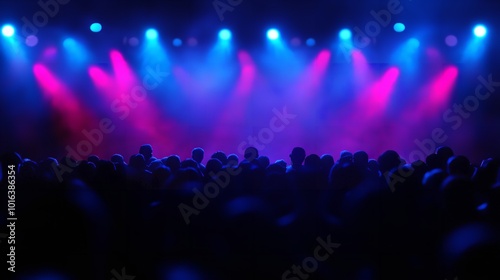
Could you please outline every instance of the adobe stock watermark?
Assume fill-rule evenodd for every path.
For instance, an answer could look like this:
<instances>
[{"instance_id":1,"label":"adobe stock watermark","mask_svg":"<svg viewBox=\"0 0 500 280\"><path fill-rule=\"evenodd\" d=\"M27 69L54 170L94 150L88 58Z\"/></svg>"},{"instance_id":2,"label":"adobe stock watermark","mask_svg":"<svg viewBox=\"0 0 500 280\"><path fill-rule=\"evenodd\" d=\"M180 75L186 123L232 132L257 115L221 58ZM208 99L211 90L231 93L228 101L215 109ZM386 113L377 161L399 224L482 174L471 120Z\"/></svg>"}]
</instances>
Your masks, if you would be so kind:
<instances>
[{"instance_id":1,"label":"adobe stock watermark","mask_svg":"<svg viewBox=\"0 0 500 280\"><path fill-rule=\"evenodd\" d=\"M453 104L452 107L445 111L442 116L444 122L451 125L451 129L455 131L463 126L464 119L468 119L472 113L478 110L480 103L486 101L495 92L497 87L500 87L500 83L493 80L492 74L489 74L487 79L482 76L478 76L477 79L479 82L476 87L474 93L464 98L462 102ZM419 160L425 162L427 156L434 153L439 144L443 144L448 138L445 129L441 127L437 127L432 130L431 137L421 140L415 138L414 142L418 148L412 151L407 158L410 163ZM392 192L395 192L395 183L403 183L408 177L412 175L414 171L413 169L405 170L399 167L398 171L399 175L394 173L386 172L384 176Z\"/></svg>"},{"instance_id":2,"label":"adobe stock watermark","mask_svg":"<svg viewBox=\"0 0 500 280\"><path fill-rule=\"evenodd\" d=\"M232 176L236 176L242 172L241 166L235 167L228 165L225 170L220 171L216 174L212 171L209 175L213 180L213 182L209 182L203 186L203 192L196 188L192 189L194 195L192 199L192 206L182 203L177 206L187 226L191 223L191 215L199 215L201 211L209 205L211 199L215 199L219 194L221 189L226 188L229 184ZM281 132L289 125L291 120L297 117L296 115L288 113L286 106L280 111L275 108L272 110L274 114L269 123L269 127L263 128L260 130L256 137L252 135L248 137L248 142L246 141L241 142L238 146L238 153L244 156L245 150L248 147L252 146L260 150L265 148L265 145L270 143L274 138L275 133ZM251 161L255 159L258 155L251 155L249 159Z\"/></svg>"},{"instance_id":3,"label":"adobe stock watermark","mask_svg":"<svg viewBox=\"0 0 500 280\"><path fill-rule=\"evenodd\" d=\"M313 256L307 257L302 261L301 265L292 265L290 269L286 271L282 274L282 280L295 280L308 279L311 273L315 273L319 266L319 263L327 260L333 253L335 249L342 245L339 243L333 243L331 240L331 235L328 235L325 242L321 237L317 237L316 241L320 244L314 249Z\"/></svg>"},{"instance_id":4,"label":"adobe stock watermark","mask_svg":"<svg viewBox=\"0 0 500 280\"><path fill-rule=\"evenodd\" d=\"M39 0L37 3L41 10L36 11L29 19L25 16L21 18L23 24L21 30L21 34L24 40L29 36L33 36L38 34L40 28L44 27L49 23L49 19L57 16L61 9L61 6L67 5L71 0L49 0L45 1L43 0Z\"/></svg>"},{"instance_id":5,"label":"adobe stock watermark","mask_svg":"<svg viewBox=\"0 0 500 280\"><path fill-rule=\"evenodd\" d=\"M374 19L366 23L363 30L356 25L353 29L354 33L353 38L353 44L355 48L360 49L364 48L371 44L375 39L381 32L383 28L387 27L392 21L392 16L395 15L400 14L404 9L399 0L389 0L386 9L382 9L377 12L371 9L370 14ZM350 62L352 61L350 54L352 46L348 45L349 43L345 42L341 42L341 49L347 61Z\"/></svg>"},{"instance_id":6,"label":"adobe stock watermark","mask_svg":"<svg viewBox=\"0 0 500 280\"><path fill-rule=\"evenodd\" d=\"M224 13L229 12L233 12L235 8L236 7L240 5L243 1L244 0L213 0L212 4L220 20L220 21L224 21Z\"/></svg>"},{"instance_id":7,"label":"adobe stock watermark","mask_svg":"<svg viewBox=\"0 0 500 280\"><path fill-rule=\"evenodd\" d=\"M116 269L112 269L111 272L113 275L114 277L110 279L113 280L131 280L135 279L135 276L129 275L127 275L125 267L124 266L121 270L121 274L120 275Z\"/></svg>"},{"instance_id":8,"label":"adobe stock watermark","mask_svg":"<svg viewBox=\"0 0 500 280\"><path fill-rule=\"evenodd\" d=\"M104 118L99 121L98 127L91 130L82 129L83 139L77 143L75 147L67 145L65 149L67 153L65 160L67 162L61 162L58 167L54 162L52 166L60 183L63 181L63 173L71 173L77 165L68 159L71 158L77 161L81 161L93 153L94 148L99 146L104 140L104 136L113 132L117 127L110 118ZM158 87L170 73L161 71L160 64L157 64L155 69L149 66L146 67L147 74L143 77L142 84L136 86L131 89L130 94L123 96L112 101L110 108L112 112L118 114L118 118L123 121L129 116L131 111L138 107L139 103L143 102L148 97L148 91L152 91Z\"/></svg>"}]
</instances>

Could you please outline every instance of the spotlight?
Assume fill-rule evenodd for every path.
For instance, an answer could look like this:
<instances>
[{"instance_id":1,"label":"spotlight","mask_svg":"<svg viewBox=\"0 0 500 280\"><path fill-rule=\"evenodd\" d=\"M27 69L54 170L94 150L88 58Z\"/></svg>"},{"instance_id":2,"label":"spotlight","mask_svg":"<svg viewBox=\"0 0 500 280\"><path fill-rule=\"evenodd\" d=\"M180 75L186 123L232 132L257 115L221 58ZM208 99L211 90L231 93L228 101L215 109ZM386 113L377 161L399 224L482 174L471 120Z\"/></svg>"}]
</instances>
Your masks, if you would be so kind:
<instances>
[{"instance_id":1,"label":"spotlight","mask_svg":"<svg viewBox=\"0 0 500 280\"><path fill-rule=\"evenodd\" d=\"M412 47L412 48L416 49L420 46L420 42L419 40L415 38L411 38L408 42L408 46Z\"/></svg>"},{"instance_id":2,"label":"spotlight","mask_svg":"<svg viewBox=\"0 0 500 280\"><path fill-rule=\"evenodd\" d=\"M458 41L456 36L452 35L449 35L445 38L445 42L448 46L453 47L457 45Z\"/></svg>"},{"instance_id":3,"label":"spotlight","mask_svg":"<svg viewBox=\"0 0 500 280\"><path fill-rule=\"evenodd\" d=\"M90 25L90 29L91 31L96 33L101 31L102 29L102 25L99 23L93 23Z\"/></svg>"},{"instance_id":4,"label":"spotlight","mask_svg":"<svg viewBox=\"0 0 500 280\"><path fill-rule=\"evenodd\" d=\"M278 30L273 28L274 29L269 29L267 32L267 36L269 40L277 40L280 36L280 34Z\"/></svg>"},{"instance_id":5,"label":"spotlight","mask_svg":"<svg viewBox=\"0 0 500 280\"><path fill-rule=\"evenodd\" d=\"M223 40L227 41L225 40L230 40L232 36L232 34L230 30L227 29L223 29L219 32L218 37L219 35L219 39Z\"/></svg>"},{"instance_id":6,"label":"spotlight","mask_svg":"<svg viewBox=\"0 0 500 280\"><path fill-rule=\"evenodd\" d=\"M311 38L310 38L306 40L306 45L310 47L314 46L316 43L315 39Z\"/></svg>"},{"instance_id":7,"label":"spotlight","mask_svg":"<svg viewBox=\"0 0 500 280\"><path fill-rule=\"evenodd\" d=\"M138 38L136 37L134 37L128 38L126 35L123 39L123 45L128 45L134 47L139 45L139 43L140 43Z\"/></svg>"},{"instance_id":8,"label":"spotlight","mask_svg":"<svg viewBox=\"0 0 500 280\"><path fill-rule=\"evenodd\" d=\"M150 40L153 40L158 38L158 33L156 29L148 29L145 34L146 38Z\"/></svg>"},{"instance_id":9,"label":"spotlight","mask_svg":"<svg viewBox=\"0 0 500 280\"><path fill-rule=\"evenodd\" d=\"M15 31L14 27L11 25L4 25L2 28L2 32L3 36L8 37L12 37L14 35Z\"/></svg>"},{"instance_id":10,"label":"spotlight","mask_svg":"<svg viewBox=\"0 0 500 280\"><path fill-rule=\"evenodd\" d=\"M403 32L405 29L405 25L402 23L398 23L394 24L394 30L397 32Z\"/></svg>"},{"instance_id":11,"label":"spotlight","mask_svg":"<svg viewBox=\"0 0 500 280\"><path fill-rule=\"evenodd\" d=\"M478 37L484 37L486 35L487 31L486 27L483 25L477 25L474 29L473 31L475 36Z\"/></svg>"},{"instance_id":12,"label":"spotlight","mask_svg":"<svg viewBox=\"0 0 500 280\"><path fill-rule=\"evenodd\" d=\"M75 47L77 44L75 40L71 38L68 38L63 41L63 46L68 49Z\"/></svg>"},{"instance_id":13,"label":"spotlight","mask_svg":"<svg viewBox=\"0 0 500 280\"><path fill-rule=\"evenodd\" d=\"M301 43L302 43L300 38L296 37L292 38L290 42L292 46L297 47L301 45Z\"/></svg>"},{"instance_id":14,"label":"spotlight","mask_svg":"<svg viewBox=\"0 0 500 280\"><path fill-rule=\"evenodd\" d=\"M32 47L36 46L38 43L38 38L34 35L30 35L26 38L25 42L27 46Z\"/></svg>"},{"instance_id":15,"label":"spotlight","mask_svg":"<svg viewBox=\"0 0 500 280\"><path fill-rule=\"evenodd\" d=\"M352 35L351 31L348 29L343 29L339 32L339 36L341 40L347 40L351 39Z\"/></svg>"},{"instance_id":16,"label":"spotlight","mask_svg":"<svg viewBox=\"0 0 500 280\"><path fill-rule=\"evenodd\" d=\"M182 40L178 38L175 38L173 41L173 45L176 47L180 47L182 44Z\"/></svg>"}]
</instances>

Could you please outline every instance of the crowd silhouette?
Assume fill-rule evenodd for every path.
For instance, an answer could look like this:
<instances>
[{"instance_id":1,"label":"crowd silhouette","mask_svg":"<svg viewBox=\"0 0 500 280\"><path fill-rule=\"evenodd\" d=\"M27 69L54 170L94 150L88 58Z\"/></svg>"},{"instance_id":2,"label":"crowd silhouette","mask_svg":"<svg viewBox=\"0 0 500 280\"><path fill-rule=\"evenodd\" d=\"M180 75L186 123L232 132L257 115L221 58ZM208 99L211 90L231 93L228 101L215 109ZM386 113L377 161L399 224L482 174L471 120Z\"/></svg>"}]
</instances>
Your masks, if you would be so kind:
<instances>
[{"instance_id":1,"label":"crowd silhouette","mask_svg":"<svg viewBox=\"0 0 500 280\"><path fill-rule=\"evenodd\" d=\"M170 279L174 280L215 279L361 279L500 279L500 194L499 159L487 158L479 165L473 165L466 156L456 155L450 147L440 147L424 161L406 162L394 151L389 150L372 160L365 151L342 151L339 156L309 154L301 147L294 148L287 159L272 162L255 148L246 148L244 158L218 151L207 160L203 148L193 148L191 158L183 159L176 155L157 157L151 145L144 145L127 162L121 154L114 154L109 160L93 155L84 160L48 158L37 162L13 153L5 153L0 160L4 175L7 165L16 164L16 209L19 219L16 229L16 279L41 279L34 276L57 275L47 279L115 279L116 271L124 279ZM324 258L313 260L320 245L326 242L336 243L335 249L331 250L322 245Z\"/></svg>"}]
</instances>

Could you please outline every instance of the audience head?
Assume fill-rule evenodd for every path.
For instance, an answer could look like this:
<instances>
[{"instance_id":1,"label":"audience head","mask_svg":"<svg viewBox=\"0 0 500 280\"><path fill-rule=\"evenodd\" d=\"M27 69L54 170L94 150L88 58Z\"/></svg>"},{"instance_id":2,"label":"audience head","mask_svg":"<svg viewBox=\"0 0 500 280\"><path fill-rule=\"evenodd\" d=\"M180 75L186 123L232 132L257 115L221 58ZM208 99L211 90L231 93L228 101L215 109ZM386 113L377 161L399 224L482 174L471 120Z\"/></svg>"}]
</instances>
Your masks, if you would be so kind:
<instances>
[{"instance_id":1,"label":"audience head","mask_svg":"<svg viewBox=\"0 0 500 280\"><path fill-rule=\"evenodd\" d=\"M217 159L221 162L223 166L227 165L228 161L228 159L225 153L221 151L218 151L212 155L211 158Z\"/></svg>"},{"instance_id":2,"label":"audience head","mask_svg":"<svg viewBox=\"0 0 500 280\"><path fill-rule=\"evenodd\" d=\"M257 159L259 155L257 148L253 147L248 147L247 149L246 147L244 154L244 158L248 161L253 161Z\"/></svg>"},{"instance_id":3,"label":"audience head","mask_svg":"<svg viewBox=\"0 0 500 280\"><path fill-rule=\"evenodd\" d=\"M304 162L306 155L306 153L304 149L300 147L297 147L293 148L291 155L290 153L290 157L292 164L293 165L302 165L303 161Z\"/></svg>"},{"instance_id":4,"label":"audience head","mask_svg":"<svg viewBox=\"0 0 500 280\"><path fill-rule=\"evenodd\" d=\"M114 154L111 158L111 162L113 162L115 164L125 164L125 161L122 155L118 154Z\"/></svg>"},{"instance_id":5,"label":"audience head","mask_svg":"<svg viewBox=\"0 0 500 280\"><path fill-rule=\"evenodd\" d=\"M171 170L167 167L164 165L157 167L152 173L153 177L153 188L157 189L162 188L169 178L171 174Z\"/></svg>"},{"instance_id":6,"label":"audience head","mask_svg":"<svg viewBox=\"0 0 500 280\"><path fill-rule=\"evenodd\" d=\"M335 162L333 156L332 156L328 154L323 154L320 159L321 159L323 171L324 170L329 172L330 170L333 166Z\"/></svg>"},{"instance_id":7,"label":"audience head","mask_svg":"<svg viewBox=\"0 0 500 280\"><path fill-rule=\"evenodd\" d=\"M198 162L197 162L193 159L186 159L180 163L180 168L184 169L188 168L192 168L196 170L200 171L198 167Z\"/></svg>"},{"instance_id":8,"label":"audience head","mask_svg":"<svg viewBox=\"0 0 500 280\"><path fill-rule=\"evenodd\" d=\"M428 190L437 191L439 190L441 185L448 175L444 170L435 168L430 171L428 171L424 176L422 182L424 189Z\"/></svg>"},{"instance_id":9,"label":"audience head","mask_svg":"<svg viewBox=\"0 0 500 280\"><path fill-rule=\"evenodd\" d=\"M204 155L204 150L202 148L198 147L192 150L192 159L199 164L203 161Z\"/></svg>"},{"instance_id":10,"label":"audience head","mask_svg":"<svg viewBox=\"0 0 500 280\"><path fill-rule=\"evenodd\" d=\"M445 146L441 146L436 149L436 153L439 157L444 158L449 158L455 155L453 151L450 147Z\"/></svg>"},{"instance_id":11,"label":"audience head","mask_svg":"<svg viewBox=\"0 0 500 280\"><path fill-rule=\"evenodd\" d=\"M50 169L54 166L59 166L59 164L58 160L52 157L47 157L49 158L44 159L41 161L40 162L40 167L44 169ZM71 166L77 166L76 161L75 161L68 157L69 158L64 158L64 160L67 160L73 164L75 164ZM65 164L67 164L66 161L62 162Z\"/></svg>"},{"instance_id":12,"label":"audience head","mask_svg":"<svg viewBox=\"0 0 500 280\"><path fill-rule=\"evenodd\" d=\"M271 163L266 169L266 173L267 175L274 174L282 175L285 174L286 170L286 165L285 163L285 167L277 163Z\"/></svg>"},{"instance_id":13,"label":"audience head","mask_svg":"<svg viewBox=\"0 0 500 280\"><path fill-rule=\"evenodd\" d=\"M379 164L378 164L377 160L373 159L371 159L368 161L368 165L367 165L371 172L376 173L374 174L379 174L380 170Z\"/></svg>"},{"instance_id":14,"label":"audience head","mask_svg":"<svg viewBox=\"0 0 500 280\"><path fill-rule=\"evenodd\" d=\"M397 152L392 150L388 150L383 153L383 154L379 156L378 161L379 166L380 170L383 174L393 169L398 167L402 162L400 157L398 153Z\"/></svg>"},{"instance_id":15,"label":"audience head","mask_svg":"<svg viewBox=\"0 0 500 280\"><path fill-rule=\"evenodd\" d=\"M162 160L166 166L170 168L171 171L175 173L176 172L180 169L181 163L180 157L176 155L172 155L168 157L164 161Z\"/></svg>"},{"instance_id":16,"label":"audience head","mask_svg":"<svg viewBox=\"0 0 500 280\"><path fill-rule=\"evenodd\" d=\"M367 168L369 158L367 153L363 151L356 151L353 156L353 160L354 164L360 167Z\"/></svg>"},{"instance_id":17,"label":"audience head","mask_svg":"<svg viewBox=\"0 0 500 280\"><path fill-rule=\"evenodd\" d=\"M205 176L209 176L210 177L222 170L223 166L222 162L218 159L216 158L212 158L207 161L205 172Z\"/></svg>"},{"instance_id":18,"label":"audience head","mask_svg":"<svg viewBox=\"0 0 500 280\"><path fill-rule=\"evenodd\" d=\"M260 166L265 169L266 168L268 167L270 163L270 159L266 156L260 156L257 158L257 162L258 161Z\"/></svg>"},{"instance_id":19,"label":"audience head","mask_svg":"<svg viewBox=\"0 0 500 280\"><path fill-rule=\"evenodd\" d=\"M470 167L470 162L466 157L462 156L453 156L449 158L448 163L448 173L451 175L457 175L468 176L471 174L469 174L471 166Z\"/></svg>"},{"instance_id":20,"label":"audience head","mask_svg":"<svg viewBox=\"0 0 500 280\"><path fill-rule=\"evenodd\" d=\"M139 154L142 154L144 158L146 163L150 163L149 162L152 156L153 150L151 145L149 144L145 144L140 147Z\"/></svg>"},{"instance_id":21,"label":"audience head","mask_svg":"<svg viewBox=\"0 0 500 280\"><path fill-rule=\"evenodd\" d=\"M286 169L287 165L287 163L283 160L277 160L275 163L282 167Z\"/></svg>"},{"instance_id":22,"label":"audience head","mask_svg":"<svg viewBox=\"0 0 500 280\"><path fill-rule=\"evenodd\" d=\"M488 159L484 159L481 163L480 168L487 168L488 165L492 163L490 162L494 162L495 160L491 158L486 158Z\"/></svg>"},{"instance_id":23,"label":"audience head","mask_svg":"<svg viewBox=\"0 0 500 280\"><path fill-rule=\"evenodd\" d=\"M163 162L161 160L155 159L153 160L152 160L150 164L147 167L148 170L152 172L159 168L164 166Z\"/></svg>"},{"instance_id":24,"label":"audience head","mask_svg":"<svg viewBox=\"0 0 500 280\"><path fill-rule=\"evenodd\" d=\"M90 162L94 163L97 166L99 162L100 159L99 158L97 155L90 155L87 160Z\"/></svg>"},{"instance_id":25,"label":"audience head","mask_svg":"<svg viewBox=\"0 0 500 280\"><path fill-rule=\"evenodd\" d=\"M233 167L238 165L239 161L239 157L235 154L230 154L228 157L228 165Z\"/></svg>"},{"instance_id":26,"label":"audience head","mask_svg":"<svg viewBox=\"0 0 500 280\"><path fill-rule=\"evenodd\" d=\"M131 156L129 163L129 166L135 169L140 170L145 170L146 166L146 162L144 157L141 153Z\"/></svg>"},{"instance_id":27,"label":"audience head","mask_svg":"<svg viewBox=\"0 0 500 280\"><path fill-rule=\"evenodd\" d=\"M353 158L353 154L350 152L346 150L343 150L340 154L339 163L343 164L344 163L351 163Z\"/></svg>"},{"instance_id":28,"label":"audience head","mask_svg":"<svg viewBox=\"0 0 500 280\"><path fill-rule=\"evenodd\" d=\"M436 153L438 157L438 159L440 166L443 170L446 170L448 159L455 155L454 154L453 150L449 147L445 146L441 146L436 149Z\"/></svg>"},{"instance_id":29,"label":"audience head","mask_svg":"<svg viewBox=\"0 0 500 280\"><path fill-rule=\"evenodd\" d=\"M307 156L304 161L304 166L312 170L319 171L321 170L322 166L322 162L320 157L316 154L311 154Z\"/></svg>"},{"instance_id":30,"label":"audience head","mask_svg":"<svg viewBox=\"0 0 500 280\"><path fill-rule=\"evenodd\" d=\"M431 154L426 157L426 163L429 169L430 170L438 168L441 168L439 157L437 154Z\"/></svg>"},{"instance_id":31,"label":"audience head","mask_svg":"<svg viewBox=\"0 0 500 280\"><path fill-rule=\"evenodd\" d=\"M82 160L76 168L76 170L81 177L86 179L87 180L93 180L96 174L96 165L92 162L90 162L86 160L83 161Z\"/></svg>"}]
</instances>

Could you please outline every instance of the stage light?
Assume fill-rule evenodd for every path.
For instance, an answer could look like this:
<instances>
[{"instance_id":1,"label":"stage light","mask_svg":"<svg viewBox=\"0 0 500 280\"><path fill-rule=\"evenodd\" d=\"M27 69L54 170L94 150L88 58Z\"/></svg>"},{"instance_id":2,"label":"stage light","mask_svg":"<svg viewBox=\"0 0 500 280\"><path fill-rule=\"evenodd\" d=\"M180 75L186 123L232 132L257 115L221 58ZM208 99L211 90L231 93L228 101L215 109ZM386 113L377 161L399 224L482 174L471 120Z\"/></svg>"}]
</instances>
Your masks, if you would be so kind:
<instances>
[{"instance_id":1,"label":"stage light","mask_svg":"<svg viewBox=\"0 0 500 280\"><path fill-rule=\"evenodd\" d=\"M274 29L269 29L267 32L267 38L270 40L277 40L280 36L280 34L278 30L273 28Z\"/></svg>"},{"instance_id":2,"label":"stage light","mask_svg":"<svg viewBox=\"0 0 500 280\"><path fill-rule=\"evenodd\" d=\"M292 46L297 47L299 47L301 44L302 43L300 38L296 37L292 38L290 42Z\"/></svg>"},{"instance_id":3,"label":"stage light","mask_svg":"<svg viewBox=\"0 0 500 280\"><path fill-rule=\"evenodd\" d=\"M316 43L315 39L311 38L310 38L306 40L306 45L310 47L314 46Z\"/></svg>"},{"instance_id":4,"label":"stage light","mask_svg":"<svg viewBox=\"0 0 500 280\"><path fill-rule=\"evenodd\" d=\"M451 47L453 47L457 45L458 41L456 36L452 35L448 35L445 39L446 46L447 45Z\"/></svg>"},{"instance_id":5,"label":"stage light","mask_svg":"<svg viewBox=\"0 0 500 280\"><path fill-rule=\"evenodd\" d=\"M14 35L15 31L14 27L11 25L4 25L2 28L2 32L3 36L8 37L12 37Z\"/></svg>"},{"instance_id":6,"label":"stage light","mask_svg":"<svg viewBox=\"0 0 500 280\"><path fill-rule=\"evenodd\" d=\"M352 35L351 31L348 29L343 29L339 32L339 36L341 40L347 40L351 39Z\"/></svg>"},{"instance_id":7,"label":"stage light","mask_svg":"<svg viewBox=\"0 0 500 280\"><path fill-rule=\"evenodd\" d=\"M481 59L484 54L486 46L483 41L487 35L487 29L483 24L479 24L474 27L472 31L474 36L466 42L465 49L463 53L463 62L471 63L468 68L472 70L472 64L476 64Z\"/></svg>"},{"instance_id":8,"label":"stage light","mask_svg":"<svg viewBox=\"0 0 500 280\"><path fill-rule=\"evenodd\" d=\"M474 29L473 31L475 36L478 37L484 37L486 35L487 31L486 27L483 25L477 25Z\"/></svg>"},{"instance_id":9,"label":"stage light","mask_svg":"<svg viewBox=\"0 0 500 280\"><path fill-rule=\"evenodd\" d=\"M230 40L232 36L232 34L230 30L226 29L223 29L219 32L218 37L219 35L219 39L224 40Z\"/></svg>"},{"instance_id":10,"label":"stage light","mask_svg":"<svg viewBox=\"0 0 500 280\"><path fill-rule=\"evenodd\" d=\"M27 46L32 47L36 46L38 43L38 38L34 35L30 35L26 38L25 42Z\"/></svg>"},{"instance_id":11,"label":"stage light","mask_svg":"<svg viewBox=\"0 0 500 280\"><path fill-rule=\"evenodd\" d=\"M411 38L408 42L408 46L413 48L416 49L420 46L420 42L419 40L415 38Z\"/></svg>"},{"instance_id":12,"label":"stage light","mask_svg":"<svg viewBox=\"0 0 500 280\"><path fill-rule=\"evenodd\" d=\"M150 40L153 40L158 38L158 33L156 29L148 29L145 34L146 38Z\"/></svg>"},{"instance_id":13,"label":"stage light","mask_svg":"<svg viewBox=\"0 0 500 280\"><path fill-rule=\"evenodd\" d=\"M101 31L102 29L102 25L99 23L93 23L90 25L90 29L91 31L96 33Z\"/></svg>"},{"instance_id":14,"label":"stage light","mask_svg":"<svg viewBox=\"0 0 500 280\"><path fill-rule=\"evenodd\" d=\"M182 40L178 38L175 38L173 41L173 45L176 47L180 47L182 44Z\"/></svg>"},{"instance_id":15,"label":"stage light","mask_svg":"<svg viewBox=\"0 0 500 280\"><path fill-rule=\"evenodd\" d=\"M75 40L71 38L68 38L63 41L63 46L68 49L71 48L75 47L77 44Z\"/></svg>"},{"instance_id":16,"label":"stage light","mask_svg":"<svg viewBox=\"0 0 500 280\"><path fill-rule=\"evenodd\" d=\"M396 50L392 52L391 57L391 63L396 64L399 68L408 73L413 73L418 69L418 65L420 41L415 38L410 38L400 45Z\"/></svg>"},{"instance_id":17,"label":"stage light","mask_svg":"<svg viewBox=\"0 0 500 280\"><path fill-rule=\"evenodd\" d=\"M133 47L138 46L139 44L139 39L136 37L130 37L132 38L128 39L128 44Z\"/></svg>"},{"instance_id":18,"label":"stage light","mask_svg":"<svg viewBox=\"0 0 500 280\"><path fill-rule=\"evenodd\" d=\"M405 29L405 25L402 23L398 23L394 24L394 27L393 27L396 32L403 32Z\"/></svg>"},{"instance_id":19,"label":"stage light","mask_svg":"<svg viewBox=\"0 0 500 280\"><path fill-rule=\"evenodd\" d=\"M84 63L88 60L89 55L87 51L83 45L78 41L73 38L69 37L70 38L66 38L63 42L64 52L63 52L66 57L67 61L72 65L72 69L76 69L79 67L83 67Z\"/></svg>"}]
</instances>

